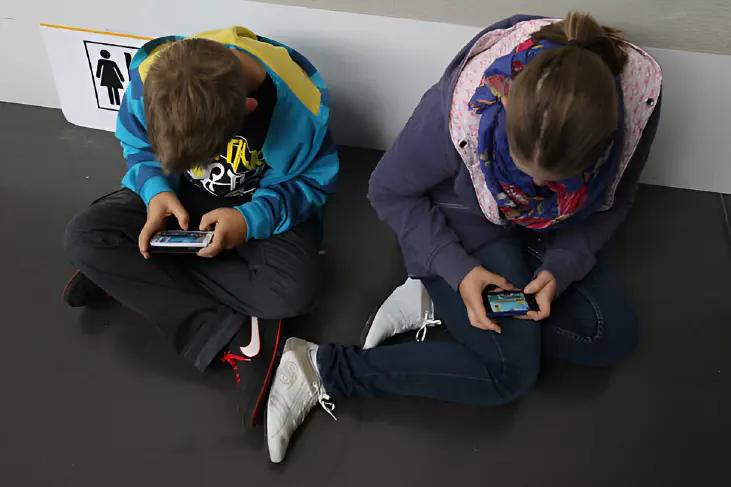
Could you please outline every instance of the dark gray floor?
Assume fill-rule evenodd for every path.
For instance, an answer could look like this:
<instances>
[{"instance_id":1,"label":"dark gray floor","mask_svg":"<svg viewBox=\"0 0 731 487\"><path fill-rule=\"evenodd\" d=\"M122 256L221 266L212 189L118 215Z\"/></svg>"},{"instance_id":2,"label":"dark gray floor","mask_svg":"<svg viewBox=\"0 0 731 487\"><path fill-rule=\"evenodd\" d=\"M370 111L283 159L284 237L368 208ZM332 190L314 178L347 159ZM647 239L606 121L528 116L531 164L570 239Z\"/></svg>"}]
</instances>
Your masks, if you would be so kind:
<instances>
[{"instance_id":1,"label":"dark gray floor","mask_svg":"<svg viewBox=\"0 0 731 487\"><path fill-rule=\"evenodd\" d=\"M120 151L111 134L72 127L54 110L0 104L0 220L4 229L0 244L4 273L0 305L3 347L0 356L0 484L6 486L285 486L397 486L484 485L507 486L654 486L729 485L728 463L731 429L731 250L722 197L713 194L644 186L629 219L607 251L637 302L643 325L642 341L633 357L612 371L590 370L549 362L536 389L516 405L500 408L465 407L412 399L356 400L338 404L338 423L318 412L305 426L283 466L273 467L266 458L261 430L249 438L241 433L231 375L222 369L202 376L182 365L139 318L115 306L94 310L72 310L61 302L59 292L71 272L62 255L62 234L69 218L96 197L116 187L123 169ZM398 251L391 233L376 220L365 199L367 178L379 156L377 152L343 149L341 189L328 209L324 262L329 284L317 313L297 323L307 337L355 343L369 311L386 295L401 276Z\"/></svg>"}]
</instances>

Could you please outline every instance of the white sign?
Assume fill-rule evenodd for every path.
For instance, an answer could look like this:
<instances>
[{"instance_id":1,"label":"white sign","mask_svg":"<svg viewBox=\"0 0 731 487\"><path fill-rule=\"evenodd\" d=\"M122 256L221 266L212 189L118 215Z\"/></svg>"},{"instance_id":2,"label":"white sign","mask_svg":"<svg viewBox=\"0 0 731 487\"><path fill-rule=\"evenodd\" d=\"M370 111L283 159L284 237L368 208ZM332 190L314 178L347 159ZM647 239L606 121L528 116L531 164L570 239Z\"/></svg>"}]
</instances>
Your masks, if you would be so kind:
<instances>
[{"instance_id":1,"label":"white sign","mask_svg":"<svg viewBox=\"0 0 731 487\"><path fill-rule=\"evenodd\" d=\"M130 79L129 66L137 48L133 47L85 40L84 45L98 109L118 111L121 103L121 97Z\"/></svg>"},{"instance_id":2,"label":"white sign","mask_svg":"<svg viewBox=\"0 0 731 487\"><path fill-rule=\"evenodd\" d=\"M41 26L42 32L64 115L69 122L86 127L114 131L121 100L130 78L129 63L140 46L146 42L146 38L63 27L49 26Z\"/></svg>"},{"instance_id":3,"label":"white sign","mask_svg":"<svg viewBox=\"0 0 731 487\"><path fill-rule=\"evenodd\" d=\"M184 9L170 0L163 0L167 8L159 9L160 2L150 2L145 16L125 15L114 19L114 25L132 32L151 36L190 35L208 29L242 25L259 34L294 47L316 66L327 83L331 99L330 126L337 144L386 149L398 135L425 91L438 81L455 54L480 30L476 27L462 26L238 0L220 0L208 3L206 9L195 8L195 0L180 0L195 15L169 15L169 11ZM135 48L143 44L147 38L94 31L81 32L75 28L47 25L41 28L64 114L71 123L106 130L114 130L114 112L100 108L114 108L109 101L108 87L101 87L101 78L95 78L101 51L87 60L84 40ZM96 22L96 26L109 26L105 10L96 8L83 13L84 22ZM125 76L123 53L109 51L110 57ZM48 20L66 18L65 7L57 9L53 3L54 15L47 16ZM0 91L5 73L0 68Z\"/></svg>"}]
</instances>

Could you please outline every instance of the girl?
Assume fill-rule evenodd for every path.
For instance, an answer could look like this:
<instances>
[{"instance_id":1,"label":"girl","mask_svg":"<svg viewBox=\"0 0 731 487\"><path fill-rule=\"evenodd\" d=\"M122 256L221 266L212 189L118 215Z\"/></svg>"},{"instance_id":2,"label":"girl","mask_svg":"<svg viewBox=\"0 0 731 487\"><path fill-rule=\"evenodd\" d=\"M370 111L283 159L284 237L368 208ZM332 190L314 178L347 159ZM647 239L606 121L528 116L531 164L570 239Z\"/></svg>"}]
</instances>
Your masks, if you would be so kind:
<instances>
[{"instance_id":1,"label":"girl","mask_svg":"<svg viewBox=\"0 0 731 487\"><path fill-rule=\"evenodd\" d=\"M272 462L282 461L292 434L317 402L333 415L331 396L416 396L460 403L498 406L520 398L534 386L543 355L593 367L611 366L632 352L637 340L637 316L615 275L595 256L623 220L633 200L659 118L661 70L646 52L618 38L614 29L602 27L589 14L571 13L562 21L521 16L509 19L484 30L457 55L440 81L425 94L405 128L371 176L369 198L379 214L397 233L411 278L393 293L372 319L364 350L336 345L319 346L294 338L288 340L269 396L267 426L268 446ZM507 318L496 321L487 317L481 294L489 285L533 293L540 308L521 319ZM375 347L392 334L436 324L446 325L452 341L427 341Z\"/></svg>"}]
</instances>

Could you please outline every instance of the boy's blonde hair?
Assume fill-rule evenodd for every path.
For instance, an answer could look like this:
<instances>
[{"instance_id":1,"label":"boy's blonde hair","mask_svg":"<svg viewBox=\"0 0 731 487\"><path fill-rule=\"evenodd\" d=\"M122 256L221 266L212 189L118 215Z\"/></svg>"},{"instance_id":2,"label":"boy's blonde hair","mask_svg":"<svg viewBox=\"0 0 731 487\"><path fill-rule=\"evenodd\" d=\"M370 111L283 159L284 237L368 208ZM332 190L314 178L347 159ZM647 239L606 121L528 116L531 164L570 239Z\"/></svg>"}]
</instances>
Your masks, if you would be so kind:
<instances>
[{"instance_id":1,"label":"boy's blonde hair","mask_svg":"<svg viewBox=\"0 0 731 487\"><path fill-rule=\"evenodd\" d=\"M144 83L144 105L148 139L157 159L167 172L180 172L211 162L215 156L223 150L227 142L239 129L244 119L247 94L245 75L240 61L230 49L217 42L205 39L184 39L164 48L149 70Z\"/></svg>"}]
</instances>

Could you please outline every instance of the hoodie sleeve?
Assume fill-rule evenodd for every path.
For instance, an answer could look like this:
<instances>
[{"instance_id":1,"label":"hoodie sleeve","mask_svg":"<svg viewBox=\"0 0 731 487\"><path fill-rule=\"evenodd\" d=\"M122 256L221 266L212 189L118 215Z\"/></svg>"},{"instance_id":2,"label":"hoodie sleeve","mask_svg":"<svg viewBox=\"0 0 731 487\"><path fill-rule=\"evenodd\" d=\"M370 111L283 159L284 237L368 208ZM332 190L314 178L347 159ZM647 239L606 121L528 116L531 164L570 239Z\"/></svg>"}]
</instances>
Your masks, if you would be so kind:
<instances>
[{"instance_id":1,"label":"hoodie sleeve","mask_svg":"<svg viewBox=\"0 0 731 487\"><path fill-rule=\"evenodd\" d=\"M445 105L439 84L425 94L398 138L384 156L370 179L369 198L381 219L386 221L396 232L403 252L434 274L443 277L455 290L469 271L480 263L468 254L438 208L433 206L428 194L431 189L443 181L453 178L459 168L455 166L455 157L449 157L447 151L453 149L445 123Z\"/></svg>"},{"instance_id":2,"label":"hoodie sleeve","mask_svg":"<svg viewBox=\"0 0 731 487\"><path fill-rule=\"evenodd\" d=\"M160 165L155 159L147 137L142 95L143 87L137 67L131 70L130 83L124 95L116 123L116 136L120 141L127 166L127 172L123 178L122 185L138 194L147 205L152 198L162 192L174 192L171 185L173 177L165 175Z\"/></svg>"},{"instance_id":3,"label":"hoodie sleeve","mask_svg":"<svg viewBox=\"0 0 731 487\"><path fill-rule=\"evenodd\" d=\"M320 93L320 109L313 124L310 116L293 117L302 108L299 103L282 108L286 102L278 99L279 113L285 114L289 120L287 132L270 129L266 142L266 159L270 167L259 188L253 193L251 201L237 207L244 217L247 225L247 239L266 239L275 234L283 233L313 216L321 212L329 194L334 190L339 170L339 160L336 146L327 127L329 116L329 94L325 83L318 71L303 55L285 44L260 36L259 39L286 49L290 57L307 76ZM292 143L298 136L302 142Z\"/></svg>"},{"instance_id":4,"label":"hoodie sleeve","mask_svg":"<svg viewBox=\"0 0 731 487\"><path fill-rule=\"evenodd\" d=\"M596 254L606 243L624 220L635 199L640 175L645 166L656 131L660 115L661 99L659 99L635 152L616 191L614 205L609 210L596 213L580 223L569 226L557 232L546 248L541 269L551 272L557 282L557 291L560 295L571 283L582 280L596 264Z\"/></svg>"},{"instance_id":5,"label":"hoodie sleeve","mask_svg":"<svg viewBox=\"0 0 731 487\"><path fill-rule=\"evenodd\" d=\"M336 182L339 166L337 150L328 130L317 153L309 164L294 177L273 167L269 169L266 179L254 193L251 201L237 207L245 219L247 226L247 240L256 239L266 239L275 234L283 233L321 211L329 194L333 191Z\"/></svg>"}]
</instances>

